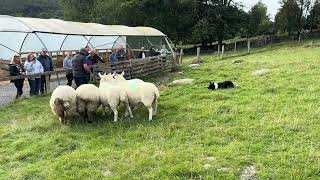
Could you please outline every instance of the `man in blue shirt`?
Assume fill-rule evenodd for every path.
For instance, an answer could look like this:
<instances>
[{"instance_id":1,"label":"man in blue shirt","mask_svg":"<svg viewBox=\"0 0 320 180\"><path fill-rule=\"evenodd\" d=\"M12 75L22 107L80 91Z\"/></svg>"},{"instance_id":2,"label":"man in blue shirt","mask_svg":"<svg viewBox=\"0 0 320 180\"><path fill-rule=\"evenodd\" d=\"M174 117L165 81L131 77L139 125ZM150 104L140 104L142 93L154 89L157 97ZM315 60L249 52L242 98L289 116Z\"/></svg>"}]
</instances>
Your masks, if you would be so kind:
<instances>
[{"instance_id":1,"label":"man in blue shirt","mask_svg":"<svg viewBox=\"0 0 320 180\"><path fill-rule=\"evenodd\" d=\"M117 57L116 50L112 50L110 55L109 56L109 62L117 62L118 61Z\"/></svg>"}]
</instances>

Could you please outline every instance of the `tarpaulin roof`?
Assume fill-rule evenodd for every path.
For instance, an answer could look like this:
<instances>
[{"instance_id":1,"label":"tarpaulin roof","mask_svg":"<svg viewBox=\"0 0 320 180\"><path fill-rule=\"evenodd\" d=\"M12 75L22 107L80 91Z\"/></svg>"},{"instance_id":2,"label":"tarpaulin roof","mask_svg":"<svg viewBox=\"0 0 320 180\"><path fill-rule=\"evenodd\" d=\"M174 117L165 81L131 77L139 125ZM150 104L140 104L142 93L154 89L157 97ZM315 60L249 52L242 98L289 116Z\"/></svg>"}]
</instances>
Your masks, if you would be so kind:
<instances>
[{"instance_id":1,"label":"tarpaulin roof","mask_svg":"<svg viewBox=\"0 0 320 180\"><path fill-rule=\"evenodd\" d=\"M19 17L15 17L4 15L0 15L0 32L24 32L26 33L39 32L56 34L77 35L81 35L104 36L164 36L166 35L156 29L148 27L131 27L120 25L105 25L94 23L85 23L66 21L61 20L57 19L47 19L33 18Z\"/></svg>"}]
</instances>

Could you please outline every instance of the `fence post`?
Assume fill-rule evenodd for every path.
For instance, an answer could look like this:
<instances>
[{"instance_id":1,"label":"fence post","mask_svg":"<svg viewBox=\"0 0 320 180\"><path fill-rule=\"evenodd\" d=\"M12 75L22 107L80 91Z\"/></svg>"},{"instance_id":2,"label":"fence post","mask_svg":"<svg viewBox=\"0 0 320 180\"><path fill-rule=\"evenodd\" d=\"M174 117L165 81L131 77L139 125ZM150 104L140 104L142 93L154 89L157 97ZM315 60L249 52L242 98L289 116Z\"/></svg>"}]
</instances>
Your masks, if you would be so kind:
<instances>
[{"instance_id":1,"label":"fence post","mask_svg":"<svg viewBox=\"0 0 320 180\"><path fill-rule=\"evenodd\" d=\"M267 37L265 37L265 44L264 44L266 47L267 43Z\"/></svg>"},{"instance_id":2,"label":"fence post","mask_svg":"<svg viewBox=\"0 0 320 180\"><path fill-rule=\"evenodd\" d=\"M235 41L234 46L234 52L238 51L237 50L237 41Z\"/></svg>"},{"instance_id":3,"label":"fence post","mask_svg":"<svg viewBox=\"0 0 320 180\"><path fill-rule=\"evenodd\" d=\"M218 43L218 57L220 54L220 45Z\"/></svg>"},{"instance_id":4,"label":"fence post","mask_svg":"<svg viewBox=\"0 0 320 180\"><path fill-rule=\"evenodd\" d=\"M248 53L250 53L250 45L251 43L249 39L248 40L247 45L248 49Z\"/></svg>"},{"instance_id":5,"label":"fence post","mask_svg":"<svg viewBox=\"0 0 320 180\"><path fill-rule=\"evenodd\" d=\"M197 60L199 64L200 61L200 47L197 47Z\"/></svg>"},{"instance_id":6,"label":"fence post","mask_svg":"<svg viewBox=\"0 0 320 180\"><path fill-rule=\"evenodd\" d=\"M260 47L260 37L258 37L257 44L258 42L258 47Z\"/></svg>"},{"instance_id":7,"label":"fence post","mask_svg":"<svg viewBox=\"0 0 320 180\"><path fill-rule=\"evenodd\" d=\"M225 46L223 45L222 45L221 58L222 59L224 55Z\"/></svg>"},{"instance_id":8,"label":"fence post","mask_svg":"<svg viewBox=\"0 0 320 180\"><path fill-rule=\"evenodd\" d=\"M183 51L182 47L180 51L179 64L182 64Z\"/></svg>"},{"instance_id":9,"label":"fence post","mask_svg":"<svg viewBox=\"0 0 320 180\"><path fill-rule=\"evenodd\" d=\"M48 92L49 94L50 88L50 80L49 76L51 75L45 75L45 77L46 83L45 81L46 85L45 83L46 88L45 90L47 94Z\"/></svg>"}]
</instances>

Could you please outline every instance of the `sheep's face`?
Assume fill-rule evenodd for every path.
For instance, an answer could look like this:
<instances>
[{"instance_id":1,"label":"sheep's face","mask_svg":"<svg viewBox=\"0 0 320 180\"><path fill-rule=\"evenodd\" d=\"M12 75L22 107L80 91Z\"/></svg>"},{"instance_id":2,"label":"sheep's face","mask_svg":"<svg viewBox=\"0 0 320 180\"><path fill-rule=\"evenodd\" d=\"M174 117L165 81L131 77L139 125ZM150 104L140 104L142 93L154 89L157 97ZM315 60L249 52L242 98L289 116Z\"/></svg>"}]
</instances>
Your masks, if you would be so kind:
<instances>
[{"instance_id":1,"label":"sheep's face","mask_svg":"<svg viewBox=\"0 0 320 180\"><path fill-rule=\"evenodd\" d=\"M109 82L115 81L114 80L113 75L111 74L103 75L99 74L100 78L100 83Z\"/></svg>"}]
</instances>

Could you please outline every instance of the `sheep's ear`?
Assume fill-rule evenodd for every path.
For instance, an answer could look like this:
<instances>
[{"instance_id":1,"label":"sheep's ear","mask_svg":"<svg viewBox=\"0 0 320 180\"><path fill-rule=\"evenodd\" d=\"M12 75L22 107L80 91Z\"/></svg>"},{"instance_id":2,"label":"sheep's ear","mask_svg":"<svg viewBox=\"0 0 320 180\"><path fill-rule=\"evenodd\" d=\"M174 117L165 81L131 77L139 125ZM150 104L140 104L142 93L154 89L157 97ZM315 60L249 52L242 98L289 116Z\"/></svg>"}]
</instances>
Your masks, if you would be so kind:
<instances>
[{"instance_id":1,"label":"sheep's ear","mask_svg":"<svg viewBox=\"0 0 320 180\"><path fill-rule=\"evenodd\" d=\"M105 74L106 75L107 75L106 71Z\"/></svg>"},{"instance_id":2,"label":"sheep's ear","mask_svg":"<svg viewBox=\"0 0 320 180\"><path fill-rule=\"evenodd\" d=\"M114 76L116 75L116 72L115 72L111 75Z\"/></svg>"},{"instance_id":3,"label":"sheep's ear","mask_svg":"<svg viewBox=\"0 0 320 180\"><path fill-rule=\"evenodd\" d=\"M120 74L123 76L124 76L125 72L124 71Z\"/></svg>"},{"instance_id":4,"label":"sheep's ear","mask_svg":"<svg viewBox=\"0 0 320 180\"><path fill-rule=\"evenodd\" d=\"M101 76L101 73L98 73L98 75L101 79L102 74Z\"/></svg>"}]
</instances>

